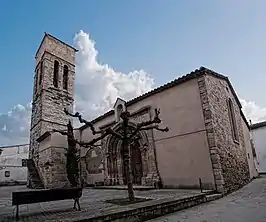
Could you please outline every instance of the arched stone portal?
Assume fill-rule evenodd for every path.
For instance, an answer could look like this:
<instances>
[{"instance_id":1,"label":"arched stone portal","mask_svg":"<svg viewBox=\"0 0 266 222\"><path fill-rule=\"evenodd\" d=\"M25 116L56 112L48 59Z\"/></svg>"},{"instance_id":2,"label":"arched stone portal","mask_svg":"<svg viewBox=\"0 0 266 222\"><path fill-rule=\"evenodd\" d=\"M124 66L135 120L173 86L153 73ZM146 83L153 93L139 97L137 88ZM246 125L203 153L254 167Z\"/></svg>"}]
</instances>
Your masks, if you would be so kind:
<instances>
[{"instance_id":1,"label":"arched stone portal","mask_svg":"<svg viewBox=\"0 0 266 222\"><path fill-rule=\"evenodd\" d=\"M127 184L126 174L123 160L124 156L122 148L122 141L116 137L111 135L106 139L106 152L107 150L105 169L105 183L108 185L120 185ZM149 163L148 160L155 161L155 158L148 158L148 154L147 150L149 150L150 146L146 132L143 131L139 133L139 140L132 143L129 148L131 157L131 165L133 180L133 184L140 185L146 185L145 180L149 173L155 168L151 169L156 163ZM122 133L122 129L119 125L113 129L117 132ZM134 130L136 126L131 126L129 130ZM157 175L157 172L153 172L153 173ZM150 152L150 155L154 153Z\"/></svg>"},{"instance_id":2,"label":"arched stone portal","mask_svg":"<svg viewBox=\"0 0 266 222\"><path fill-rule=\"evenodd\" d=\"M133 184L141 185L142 178L143 174L142 160L140 146L140 144L137 140L135 143L130 146L131 156L131 165L133 180ZM124 182L127 183L127 181Z\"/></svg>"}]
</instances>

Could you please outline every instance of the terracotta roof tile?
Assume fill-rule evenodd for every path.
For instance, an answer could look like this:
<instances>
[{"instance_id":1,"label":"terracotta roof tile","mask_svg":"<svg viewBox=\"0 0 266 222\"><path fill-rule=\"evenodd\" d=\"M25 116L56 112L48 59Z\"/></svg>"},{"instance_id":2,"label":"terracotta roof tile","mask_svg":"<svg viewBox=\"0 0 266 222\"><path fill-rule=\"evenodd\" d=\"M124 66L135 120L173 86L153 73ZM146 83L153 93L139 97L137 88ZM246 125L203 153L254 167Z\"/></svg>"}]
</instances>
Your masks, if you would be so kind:
<instances>
[{"instance_id":1,"label":"terracotta roof tile","mask_svg":"<svg viewBox=\"0 0 266 222\"><path fill-rule=\"evenodd\" d=\"M266 125L266 121L264 121L250 125L251 130L252 129L256 129L261 127L265 127Z\"/></svg>"}]
</instances>

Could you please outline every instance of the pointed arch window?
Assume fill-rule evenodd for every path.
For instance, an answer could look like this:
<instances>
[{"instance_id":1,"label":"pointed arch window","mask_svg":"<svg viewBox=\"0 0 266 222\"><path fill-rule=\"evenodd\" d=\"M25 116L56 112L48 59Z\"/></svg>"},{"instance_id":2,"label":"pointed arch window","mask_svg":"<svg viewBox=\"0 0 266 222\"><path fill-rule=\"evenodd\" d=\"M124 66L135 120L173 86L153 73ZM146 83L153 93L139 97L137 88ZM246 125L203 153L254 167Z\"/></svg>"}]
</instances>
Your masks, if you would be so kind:
<instances>
[{"instance_id":1,"label":"pointed arch window","mask_svg":"<svg viewBox=\"0 0 266 222\"><path fill-rule=\"evenodd\" d=\"M122 104L119 104L116 109L117 121L119 121L121 117L121 114L123 110L123 108Z\"/></svg>"},{"instance_id":2,"label":"pointed arch window","mask_svg":"<svg viewBox=\"0 0 266 222\"><path fill-rule=\"evenodd\" d=\"M38 89L37 85L38 81L39 69L37 69L36 72L34 82L34 91L36 94L37 91L37 87Z\"/></svg>"},{"instance_id":3,"label":"pointed arch window","mask_svg":"<svg viewBox=\"0 0 266 222\"><path fill-rule=\"evenodd\" d=\"M42 82L43 72L43 62L42 60L40 64L40 69L39 80L39 84L40 86Z\"/></svg>"},{"instance_id":4,"label":"pointed arch window","mask_svg":"<svg viewBox=\"0 0 266 222\"><path fill-rule=\"evenodd\" d=\"M68 88L68 77L69 69L67 65L64 65L63 74L63 89L67 90Z\"/></svg>"},{"instance_id":5,"label":"pointed arch window","mask_svg":"<svg viewBox=\"0 0 266 222\"><path fill-rule=\"evenodd\" d=\"M53 85L56 87L58 87L58 79L59 67L59 63L56 59L54 62L54 70L53 81Z\"/></svg>"},{"instance_id":6,"label":"pointed arch window","mask_svg":"<svg viewBox=\"0 0 266 222\"><path fill-rule=\"evenodd\" d=\"M234 107L231 99L228 99L228 107L229 117L231 125L232 134L234 141L238 142L239 141L239 137L237 127L236 119L234 109Z\"/></svg>"}]
</instances>

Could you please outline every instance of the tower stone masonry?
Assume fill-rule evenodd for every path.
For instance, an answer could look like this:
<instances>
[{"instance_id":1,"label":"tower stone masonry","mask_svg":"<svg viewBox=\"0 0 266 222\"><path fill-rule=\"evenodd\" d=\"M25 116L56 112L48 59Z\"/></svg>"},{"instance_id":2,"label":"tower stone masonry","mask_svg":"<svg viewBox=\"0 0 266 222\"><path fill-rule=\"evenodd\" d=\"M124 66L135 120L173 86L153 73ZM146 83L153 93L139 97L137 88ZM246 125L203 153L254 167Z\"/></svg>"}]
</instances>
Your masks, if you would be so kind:
<instances>
[{"instance_id":1,"label":"tower stone masonry","mask_svg":"<svg viewBox=\"0 0 266 222\"><path fill-rule=\"evenodd\" d=\"M43 135L53 129L61 130L65 130L69 119L65 114L63 110L65 108L72 112L73 111L74 93L75 67L75 54L77 50L71 46L54 37L47 33L45 33L42 41L38 49L35 57L36 61L32 105L32 110L30 136L30 147L29 158L33 160L40 175L40 177L46 188L51 183L53 174L52 170L55 166L58 170L56 171L60 173L59 169L64 167L54 164L63 158L61 158L65 150L61 148L51 147L40 150L37 140ZM46 166L49 162L50 168ZM29 181L30 179L30 171L29 173Z\"/></svg>"}]
</instances>

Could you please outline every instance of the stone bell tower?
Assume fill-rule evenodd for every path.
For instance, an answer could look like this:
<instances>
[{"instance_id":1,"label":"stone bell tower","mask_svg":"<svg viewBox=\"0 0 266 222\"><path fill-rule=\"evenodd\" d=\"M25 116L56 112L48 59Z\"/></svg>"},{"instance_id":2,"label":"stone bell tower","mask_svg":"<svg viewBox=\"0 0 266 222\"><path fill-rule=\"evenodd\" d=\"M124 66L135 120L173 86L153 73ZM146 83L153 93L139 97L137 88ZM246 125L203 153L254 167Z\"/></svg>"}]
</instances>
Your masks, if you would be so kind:
<instances>
[{"instance_id":1,"label":"stone bell tower","mask_svg":"<svg viewBox=\"0 0 266 222\"><path fill-rule=\"evenodd\" d=\"M47 181L47 166L51 165L51 162L55 162L56 156L52 153L51 149L40 149L39 143L45 135L53 129L61 130L65 130L69 119L63 111L66 107L69 111L73 112L74 92L75 64L75 57L76 49L47 33L45 33L44 36L35 56L36 62L34 81L32 107L31 125L30 134L30 148L29 159L32 160L38 174L44 185L48 183ZM49 161L45 161L48 157ZM29 170L29 176L31 173L29 168Z\"/></svg>"}]
</instances>

